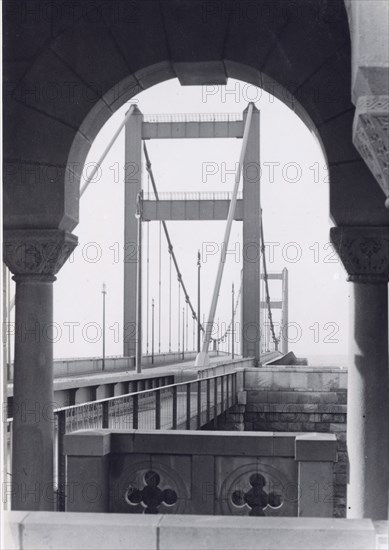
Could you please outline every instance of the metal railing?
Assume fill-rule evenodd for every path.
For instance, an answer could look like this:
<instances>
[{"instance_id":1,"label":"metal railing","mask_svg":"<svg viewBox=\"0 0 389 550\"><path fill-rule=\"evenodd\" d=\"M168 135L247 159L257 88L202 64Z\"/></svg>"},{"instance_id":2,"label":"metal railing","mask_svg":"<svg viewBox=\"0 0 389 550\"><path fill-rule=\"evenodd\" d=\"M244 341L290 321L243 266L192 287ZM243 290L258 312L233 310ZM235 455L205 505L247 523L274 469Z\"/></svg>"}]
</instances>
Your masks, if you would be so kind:
<instances>
[{"instance_id":1,"label":"metal railing","mask_svg":"<svg viewBox=\"0 0 389 550\"><path fill-rule=\"evenodd\" d=\"M169 114L144 114L143 122L160 123L160 122L167 123L198 122L243 122L242 113L171 113Z\"/></svg>"},{"instance_id":2,"label":"metal railing","mask_svg":"<svg viewBox=\"0 0 389 550\"><path fill-rule=\"evenodd\" d=\"M193 200L197 201L202 200L231 200L232 196L232 192L220 191L214 191L194 192L188 191L190 192L158 192L158 198L154 192L144 193L144 200L157 201L165 200L166 201L177 200L186 201ZM239 192L237 198L242 200L243 196L242 192Z\"/></svg>"},{"instance_id":3,"label":"metal railing","mask_svg":"<svg viewBox=\"0 0 389 550\"><path fill-rule=\"evenodd\" d=\"M54 481L57 488L57 511L65 511L66 465L66 456L64 446L64 436L74 431L105 428L106 429L199 429L213 420L213 427L217 429L217 417L236 403L237 397L237 371L195 380L168 385L86 403L59 408L54 411L55 442L54 447ZM12 438L13 418L7 420L9 444L9 473L12 462Z\"/></svg>"}]
</instances>

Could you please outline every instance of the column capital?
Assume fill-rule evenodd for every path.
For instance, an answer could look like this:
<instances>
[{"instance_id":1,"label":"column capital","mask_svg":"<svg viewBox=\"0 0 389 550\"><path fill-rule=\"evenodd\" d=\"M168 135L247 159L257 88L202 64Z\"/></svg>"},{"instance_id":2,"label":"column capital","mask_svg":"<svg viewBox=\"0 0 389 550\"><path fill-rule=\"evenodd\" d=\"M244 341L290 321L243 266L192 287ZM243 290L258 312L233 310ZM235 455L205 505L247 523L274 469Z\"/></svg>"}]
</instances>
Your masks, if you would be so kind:
<instances>
[{"instance_id":1,"label":"column capital","mask_svg":"<svg viewBox=\"0 0 389 550\"><path fill-rule=\"evenodd\" d=\"M387 197L389 196L389 95L366 95L358 98L356 108L353 126L353 141L356 148L364 160Z\"/></svg>"},{"instance_id":2,"label":"column capital","mask_svg":"<svg viewBox=\"0 0 389 550\"><path fill-rule=\"evenodd\" d=\"M3 245L3 260L12 273L18 278L38 277L43 280L55 280L54 276L62 267L78 243L78 238L71 233L57 229L12 229L10 230L5 230L3 236L4 240Z\"/></svg>"},{"instance_id":3,"label":"column capital","mask_svg":"<svg viewBox=\"0 0 389 550\"><path fill-rule=\"evenodd\" d=\"M349 276L348 280L352 282L369 283L389 283L389 227L357 226L348 226L346 227L334 227L330 229L330 239L346 270Z\"/></svg>"}]
</instances>

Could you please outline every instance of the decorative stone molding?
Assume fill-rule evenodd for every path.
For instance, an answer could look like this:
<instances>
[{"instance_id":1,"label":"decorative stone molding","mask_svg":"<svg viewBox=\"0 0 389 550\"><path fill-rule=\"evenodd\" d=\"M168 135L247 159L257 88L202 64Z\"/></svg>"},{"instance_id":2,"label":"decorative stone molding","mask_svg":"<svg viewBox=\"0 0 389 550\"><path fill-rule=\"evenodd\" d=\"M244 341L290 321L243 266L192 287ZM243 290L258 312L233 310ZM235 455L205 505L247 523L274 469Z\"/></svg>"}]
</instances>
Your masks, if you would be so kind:
<instances>
[{"instance_id":1,"label":"decorative stone molding","mask_svg":"<svg viewBox=\"0 0 389 550\"><path fill-rule=\"evenodd\" d=\"M345 268L349 276L348 280L353 282L372 283L387 283L389 280L389 227L361 227L352 226L348 227L337 227L331 228L330 233L331 241Z\"/></svg>"},{"instance_id":2,"label":"decorative stone molding","mask_svg":"<svg viewBox=\"0 0 389 550\"><path fill-rule=\"evenodd\" d=\"M353 127L353 141L355 146L373 174L386 195L389 196L389 96L385 95L381 96L362 96L358 98Z\"/></svg>"},{"instance_id":3,"label":"decorative stone molding","mask_svg":"<svg viewBox=\"0 0 389 550\"><path fill-rule=\"evenodd\" d=\"M11 271L17 276L28 276L53 277L62 267L72 252L78 244L78 240L76 236L63 230L48 230L32 229L30 230L19 229L4 231L3 256L3 260Z\"/></svg>"}]
</instances>

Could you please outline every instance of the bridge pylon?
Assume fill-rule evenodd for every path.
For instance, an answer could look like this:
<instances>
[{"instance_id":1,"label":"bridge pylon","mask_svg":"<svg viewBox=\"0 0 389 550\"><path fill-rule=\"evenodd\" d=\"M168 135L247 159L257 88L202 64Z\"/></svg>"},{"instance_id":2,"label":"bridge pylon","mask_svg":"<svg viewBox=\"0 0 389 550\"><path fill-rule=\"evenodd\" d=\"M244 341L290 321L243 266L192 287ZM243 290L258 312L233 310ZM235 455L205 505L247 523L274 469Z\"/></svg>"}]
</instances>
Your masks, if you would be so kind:
<instances>
[{"instance_id":1,"label":"bridge pylon","mask_svg":"<svg viewBox=\"0 0 389 550\"><path fill-rule=\"evenodd\" d=\"M142 139L213 138L243 138L248 108L242 114L229 114L143 115L137 106L126 125L125 228L124 297L124 356L136 355L137 264L136 253L138 246L136 211L137 196L142 187L141 175ZM243 194L236 202L235 220L243 222L242 264L241 337L243 357L253 357L259 361L260 355L260 240L261 217L260 196L260 112L252 104L252 116L243 163ZM202 208L200 196L194 200L143 200L144 220L150 221L183 220L227 219L229 199L225 197L221 198L207 197ZM174 208L167 203L177 203Z\"/></svg>"}]
</instances>

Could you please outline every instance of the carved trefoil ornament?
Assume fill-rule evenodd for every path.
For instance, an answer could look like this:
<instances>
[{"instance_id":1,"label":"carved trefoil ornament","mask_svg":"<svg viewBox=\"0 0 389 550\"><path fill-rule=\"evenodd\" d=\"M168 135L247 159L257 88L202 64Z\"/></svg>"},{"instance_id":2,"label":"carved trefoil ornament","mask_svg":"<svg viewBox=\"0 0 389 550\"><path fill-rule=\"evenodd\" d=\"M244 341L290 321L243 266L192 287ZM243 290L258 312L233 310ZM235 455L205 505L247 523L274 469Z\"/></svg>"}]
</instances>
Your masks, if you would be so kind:
<instances>
[{"instance_id":1,"label":"carved trefoil ornament","mask_svg":"<svg viewBox=\"0 0 389 550\"><path fill-rule=\"evenodd\" d=\"M353 128L353 141L355 146L373 174L387 197L389 196L389 96L362 96L358 99Z\"/></svg>"}]
</instances>

